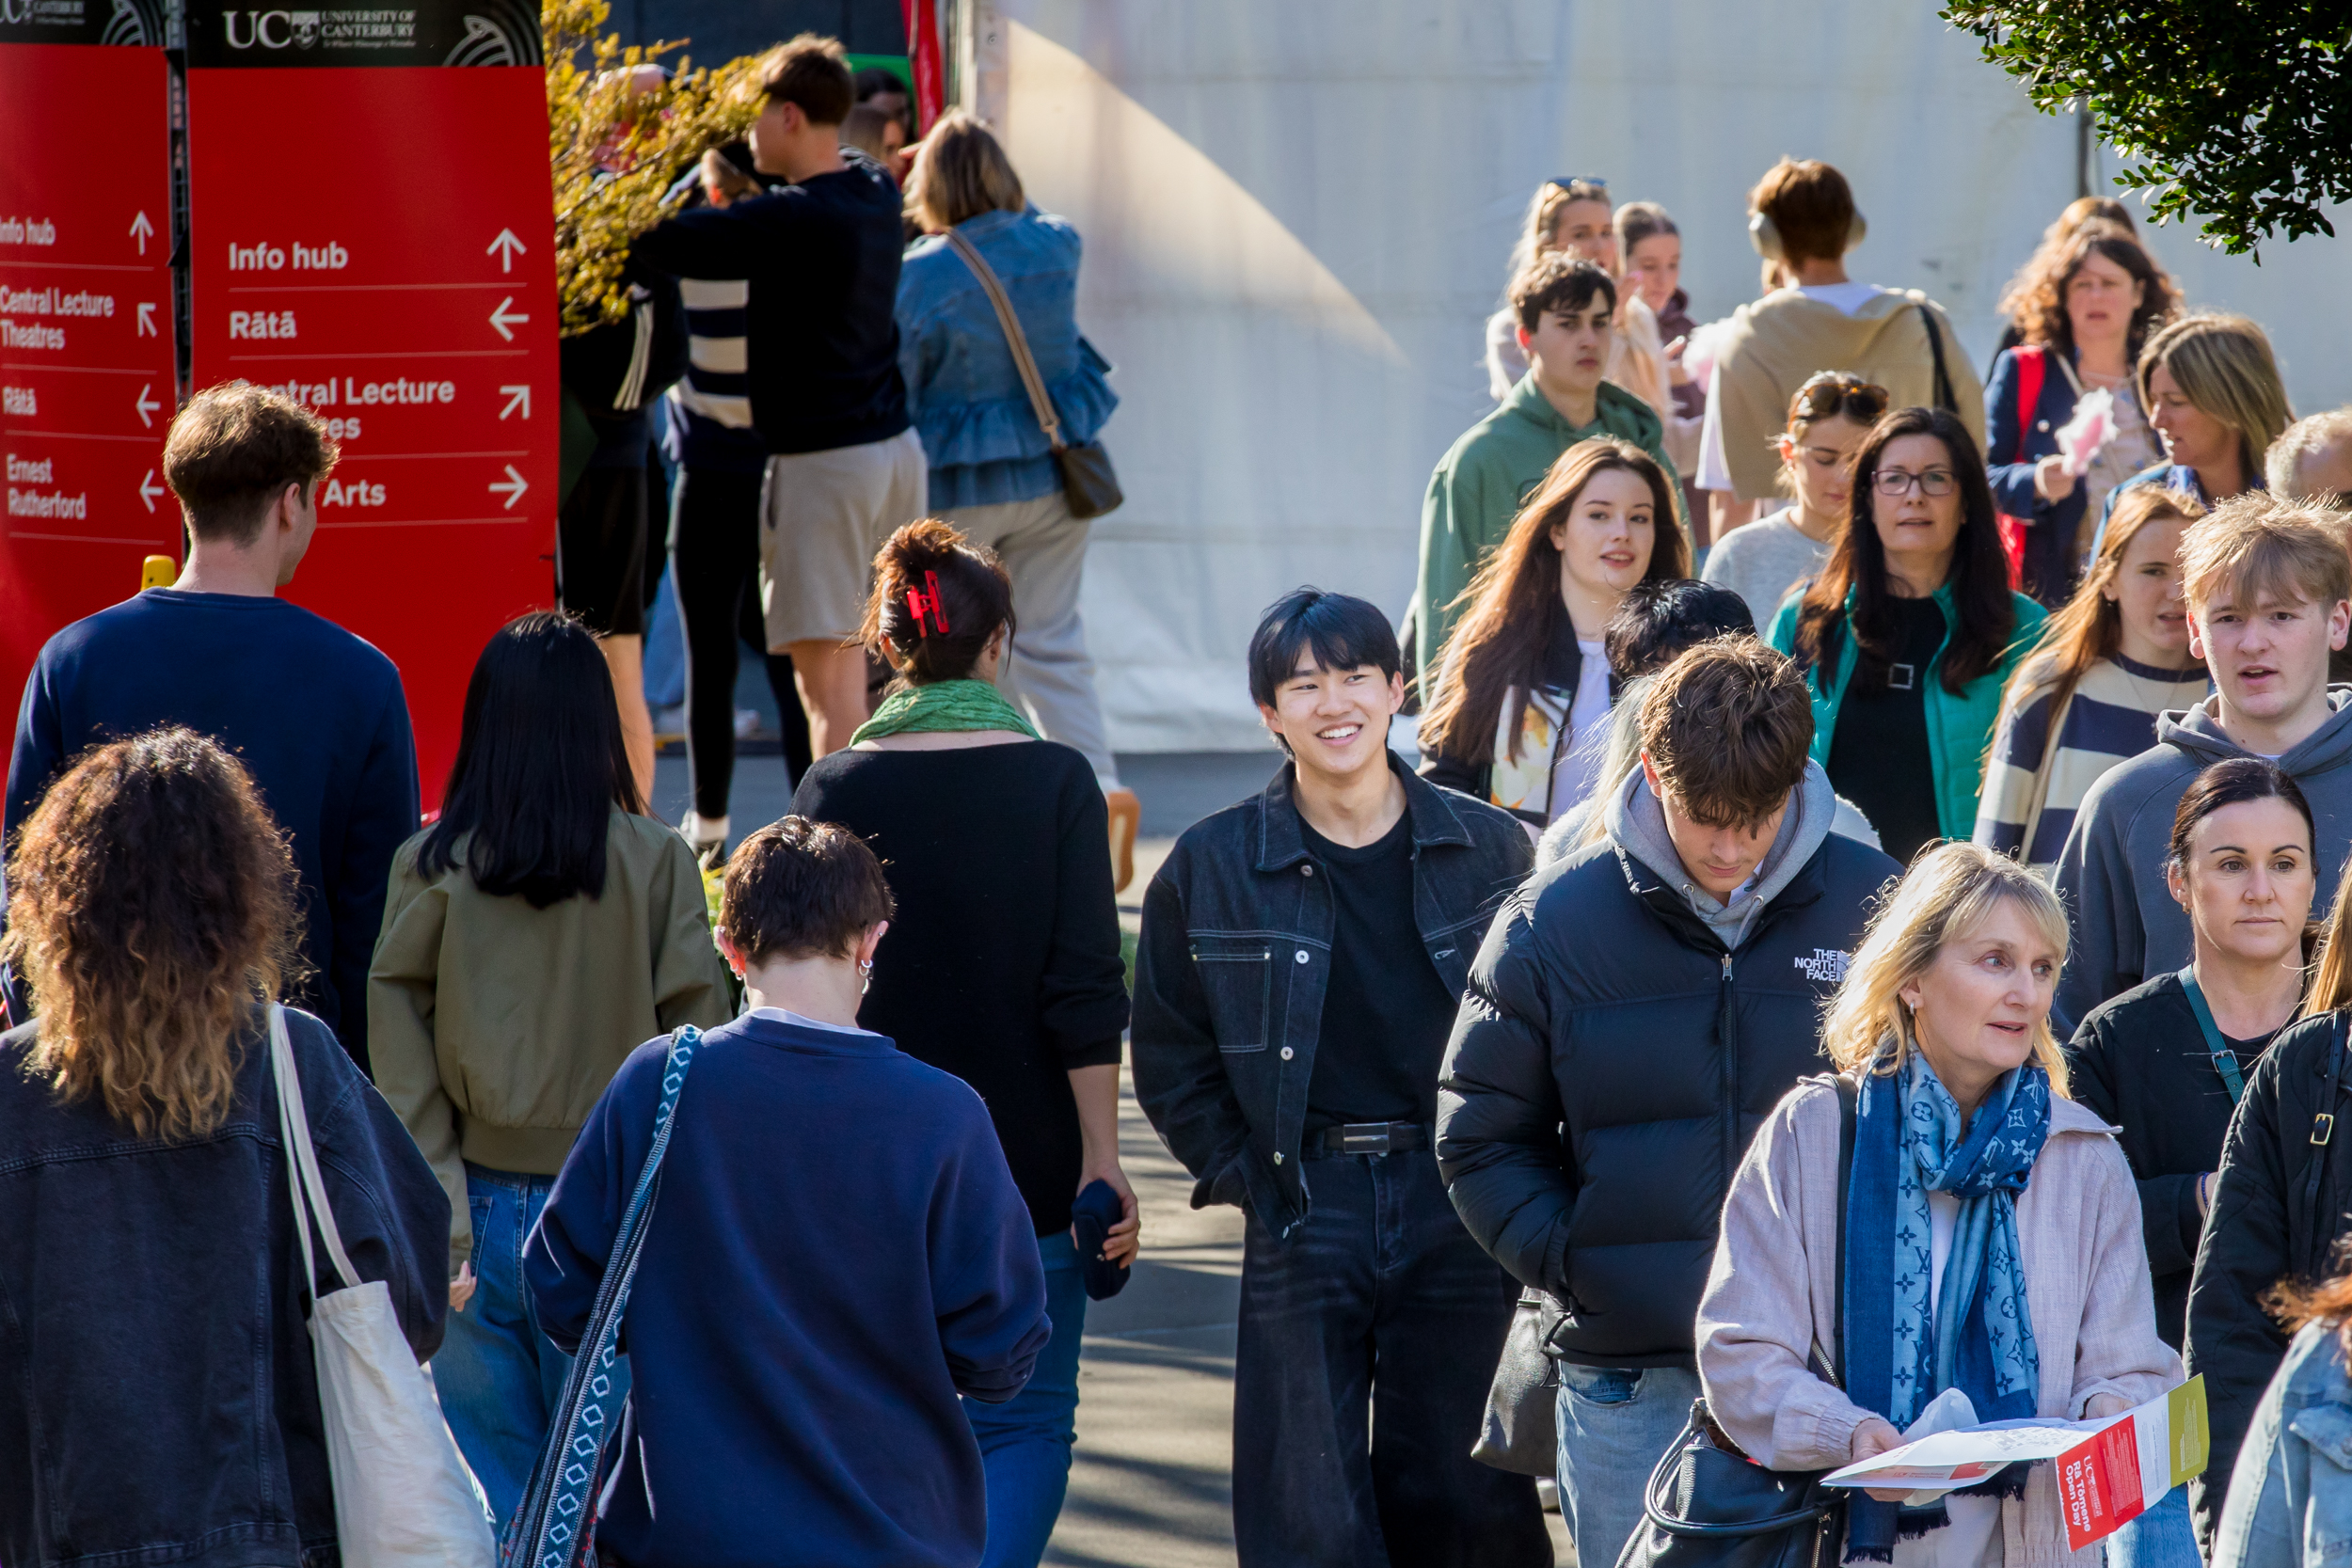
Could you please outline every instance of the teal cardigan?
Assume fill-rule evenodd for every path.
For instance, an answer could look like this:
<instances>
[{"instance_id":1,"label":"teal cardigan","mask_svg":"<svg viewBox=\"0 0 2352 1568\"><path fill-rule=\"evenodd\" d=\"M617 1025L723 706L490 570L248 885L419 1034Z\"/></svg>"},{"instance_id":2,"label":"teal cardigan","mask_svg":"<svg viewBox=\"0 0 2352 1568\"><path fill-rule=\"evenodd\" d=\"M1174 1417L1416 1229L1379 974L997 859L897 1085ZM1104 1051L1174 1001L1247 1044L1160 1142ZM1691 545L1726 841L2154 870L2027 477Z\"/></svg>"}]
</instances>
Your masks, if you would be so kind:
<instances>
[{"instance_id":1,"label":"teal cardigan","mask_svg":"<svg viewBox=\"0 0 2352 1568\"><path fill-rule=\"evenodd\" d=\"M1956 696L1939 677L1929 679L1924 699L1931 770L1936 793L1939 829L1944 837L1967 840L1974 831L1989 748L1999 712L2001 690L2018 663L2038 641L2048 612L2031 598L2012 592L2017 635L1995 666L1972 681ZM1810 756L1826 769L1839 709L1858 656L1850 620L1839 641L1837 669L1825 691L1819 668L1807 672L1815 726ZM1774 615L1767 641L1776 651L1794 657L1801 594L1791 594ZM1947 630L1931 668L1940 669L1953 614L1949 582L1931 595L1944 613Z\"/></svg>"}]
</instances>

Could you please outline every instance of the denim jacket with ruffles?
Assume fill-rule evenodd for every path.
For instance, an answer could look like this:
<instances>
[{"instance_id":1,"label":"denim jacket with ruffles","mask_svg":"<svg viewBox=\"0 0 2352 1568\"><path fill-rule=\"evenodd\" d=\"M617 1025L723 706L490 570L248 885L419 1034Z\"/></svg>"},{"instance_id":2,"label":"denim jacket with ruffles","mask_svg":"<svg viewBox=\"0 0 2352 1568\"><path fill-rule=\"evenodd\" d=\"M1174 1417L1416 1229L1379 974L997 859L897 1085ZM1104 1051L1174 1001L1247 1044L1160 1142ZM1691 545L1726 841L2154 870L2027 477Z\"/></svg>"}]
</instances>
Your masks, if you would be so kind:
<instances>
[{"instance_id":1,"label":"denim jacket with ruffles","mask_svg":"<svg viewBox=\"0 0 2352 1568\"><path fill-rule=\"evenodd\" d=\"M934 512L1038 499L1060 488L1058 473L987 292L946 239L934 234L910 247L902 264L897 308L900 362L910 413L920 435L930 467L930 506ZM1105 379L1111 366L1080 333L1075 319L1075 293L1082 242L1069 221L1031 206L1020 214L991 210L957 226L994 272L1013 305L1069 445L1094 440L1119 402Z\"/></svg>"},{"instance_id":2,"label":"denim jacket with ruffles","mask_svg":"<svg viewBox=\"0 0 2352 1568\"><path fill-rule=\"evenodd\" d=\"M2228 1489L2211 1557L2213 1568L2311 1568L2345 1561L2352 1553L2352 1376L2335 1325L2322 1322L2303 1326L2260 1402L2232 1475L2202 1478L2208 1487L2226 1480Z\"/></svg>"}]
</instances>

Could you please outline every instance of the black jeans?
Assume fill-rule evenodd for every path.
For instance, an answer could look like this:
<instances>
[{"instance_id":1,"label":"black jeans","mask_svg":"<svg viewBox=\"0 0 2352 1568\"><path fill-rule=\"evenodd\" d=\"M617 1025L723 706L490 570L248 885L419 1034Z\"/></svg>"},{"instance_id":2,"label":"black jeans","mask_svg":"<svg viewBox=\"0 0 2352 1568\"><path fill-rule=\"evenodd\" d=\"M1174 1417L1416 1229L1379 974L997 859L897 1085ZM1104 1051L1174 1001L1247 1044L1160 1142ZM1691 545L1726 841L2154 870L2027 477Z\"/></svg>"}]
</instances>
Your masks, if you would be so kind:
<instances>
[{"instance_id":1,"label":"black jeans","mask_svg":"<svg viewBox=\"0 0 2352 1568\"><path fill-rule=\"evenodd\" d=\"M727 816L735 757L734 694L741 641L762 650L778 709L788 795L812 760L808 729L788 655L767 653L759 595L758 524L762 474L683 468L673 492L669 554L685 637L689 768L693 809L703 818Z\"/></svg>"},{"instance_id":2,"label":"black jeans","mask_svg":"<svg viewBox=\"0 0 2352 1568\"><path fill-rule=\"evenodd\" d=\"M1550 1568L1553 1553L1531 1478L1487 1467L1470 1457L1519 1289L1471 1238L1453 1211L1431 1151L1315 1159L1306 1166L1312 1212L1283 1246L1254 1215L1248 1221L1234 1392L1233 1519L1241 1568Z\"/></svg>"}]
</instances>

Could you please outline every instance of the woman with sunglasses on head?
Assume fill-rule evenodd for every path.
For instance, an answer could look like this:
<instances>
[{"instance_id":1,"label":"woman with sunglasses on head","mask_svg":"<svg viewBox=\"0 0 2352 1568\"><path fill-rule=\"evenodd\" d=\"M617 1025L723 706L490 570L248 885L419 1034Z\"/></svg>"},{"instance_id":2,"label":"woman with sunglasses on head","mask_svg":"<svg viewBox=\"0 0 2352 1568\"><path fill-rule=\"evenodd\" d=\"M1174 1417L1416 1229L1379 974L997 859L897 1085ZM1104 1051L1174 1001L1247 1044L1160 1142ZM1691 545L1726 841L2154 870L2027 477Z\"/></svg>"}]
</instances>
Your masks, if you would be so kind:
<instances>
[{"instance_id":1,"label":"woman with sunglasses on head","mask_svg":"<svg viewBox=\"0 0 2352 1568\"><path fill-rule=\"evenodd\" d=\"M1641 398L1658 414L1669 436L1676 431L1677 411L1657 317L1639 288L1621 285L1623 269L1607 182L1597 177L1559 177L1547 182L1533 198L1510 260L1508 277L1516 281L1526 268L1547 254L1564 252L1600 266L1618 287L1610 354L1603 370L1604 379ZM1530 368L1527 353L1518 341L1518 315L1507 300L1487 324L1486 353L1490 395L1500 404Z\"/></svg>"},{"instance_id":2,"label":"woman with sunglasses on head","mask_svg":"<svg viewBox=\"0 0 2352 1568\"><path fill-rule=\"evenodd\" d=\"M1794 499L1787 508L1729 532L1710 548L1701 578L1740 594L1760 626L1767 623L1789 592L1823 569L1848 513L1851 458L1888 404L1885 389L1844 372L1821 372L1807 380L1790 400L1787 427L1776 442L1783 465L1783 481Z\"/></svg>"},{"instance_id":3,"label":"woman with sunglasses on head","mask_svg":"<svg viewBox=\"0 0 2352 1568\"><path fill-rule=\"evenodd\" d=\"M2021 662L2004 693L1973 840L2023 860L2049 879L2081 804L2099 777L2156 743L2159 715L2201 705L2212 687L2206 668L2188 651L2189 628L2178 554L2183 532L2204 511L2186 496L2145 486L2125 499L2084 579L2068 604L2052 617L2034 655Z\"/></svg>"},{"instance_id":4,"label":"woman with sunglasses on head","mask_svg":"<svg viewBox=\"0 0 2352 1568\"><path fill-rule=\"evenodd\" d=\"M1812 756L1877 829L1886 852L1906 864L1927 843L1968 836L1977 818L1984 756L1996 720L2002 687L2047 618L2040 605L2010 590L1981 456L1962 421L1945 410L1907 406L1882 417L1856 452L1846 523L1824 571L1776 613L1769 641L1807 666L1817 720Z\"/></svg>"},{"instance_id":5,"label":"woman with sunglasses on head","mask_svg":"<svg viewBox=\"0 0 2352 1568\"><path fill-rule=\"evenodd\" d=\"M2094 220L2058 245L2044 248L2012 290L2024 341L1998 356L1985 394L1991 485L2003 513L2026 524L2018 548L2025 589L2053 610L2063 602L2075 578L2084 515L2102 514L2107 493L2155 460L2160 447L2132 386L2131 368L2143 344L2175 311L2178 296L2168 277L2127 230ZM2096 391L2110 394L2109 434L2080 476L2069 472L2058 438L2084 399Z\"/></svg>"}]
</instances>

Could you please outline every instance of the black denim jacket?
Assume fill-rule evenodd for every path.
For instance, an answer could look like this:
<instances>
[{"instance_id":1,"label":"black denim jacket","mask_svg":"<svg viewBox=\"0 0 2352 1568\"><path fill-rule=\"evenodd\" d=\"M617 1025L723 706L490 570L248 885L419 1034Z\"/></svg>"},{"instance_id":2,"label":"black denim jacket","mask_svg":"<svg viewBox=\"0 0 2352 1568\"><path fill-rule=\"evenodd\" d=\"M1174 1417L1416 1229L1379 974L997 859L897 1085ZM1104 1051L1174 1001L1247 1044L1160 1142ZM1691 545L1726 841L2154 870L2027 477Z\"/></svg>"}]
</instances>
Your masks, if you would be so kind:
<instances>
[{"instance_id":1,"label":"black denim jacket","mask_svg":"<svg viewBox=\"0 0 2352 1568\"><path fill-rule=\"evenodd\" d=\"M1298 1156L1330 962L1333 916L1327 877L1306 848L1292 792L1295 770L1287 766L1261 795L1205 818L1184 833L1145 894L1132 1029L1134 1080L1138 1101L1174 1153L1198 1179L1192 1205L1245 1204L1277 1239L1286 1239L1310 1211ZM1413 848L1414 916L1425 958L1452 993L1465 990L1468 967L1495 911L1531 869L1534 850L1525 830L1507 813L1416 777L1391 753L1388 764L1404 784Z\"/></svg>"}]
</instances>

